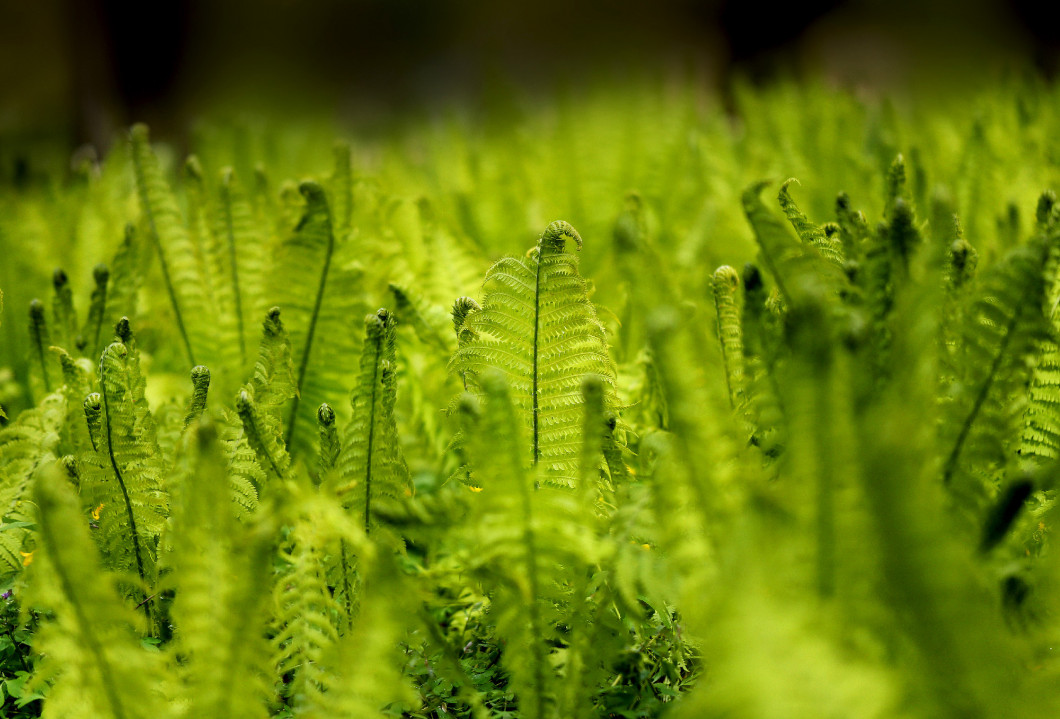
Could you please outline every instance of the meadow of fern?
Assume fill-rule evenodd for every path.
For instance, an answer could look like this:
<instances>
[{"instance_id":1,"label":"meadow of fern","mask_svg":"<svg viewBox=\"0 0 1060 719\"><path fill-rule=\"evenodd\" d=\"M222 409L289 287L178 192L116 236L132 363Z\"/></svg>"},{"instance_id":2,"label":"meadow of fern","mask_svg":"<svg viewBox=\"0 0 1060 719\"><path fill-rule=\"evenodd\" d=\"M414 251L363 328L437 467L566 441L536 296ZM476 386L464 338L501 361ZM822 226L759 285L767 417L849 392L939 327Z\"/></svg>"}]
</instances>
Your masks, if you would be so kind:
<instances>
[{"instance_id":1,"label":"meadow of fern","mask_svg":"<svg viewBox=\"0 0 1060 719\"><path fill-rule=\"evenodd\" d=\"M472 116L456 113L361 136L338 127L215 119L196 128L185 153L134 126L102 157L45 145L0 148L0 575L0 663L4 717L660 717L1041 717L1059 709L1060 568L1051 536L1060 444L1060 204L1060 90L1035 80L1008 79L967 98L898 103L813 85L736 88L730 109L683 83L599 91Z\"/></svg>"}]
</instances>

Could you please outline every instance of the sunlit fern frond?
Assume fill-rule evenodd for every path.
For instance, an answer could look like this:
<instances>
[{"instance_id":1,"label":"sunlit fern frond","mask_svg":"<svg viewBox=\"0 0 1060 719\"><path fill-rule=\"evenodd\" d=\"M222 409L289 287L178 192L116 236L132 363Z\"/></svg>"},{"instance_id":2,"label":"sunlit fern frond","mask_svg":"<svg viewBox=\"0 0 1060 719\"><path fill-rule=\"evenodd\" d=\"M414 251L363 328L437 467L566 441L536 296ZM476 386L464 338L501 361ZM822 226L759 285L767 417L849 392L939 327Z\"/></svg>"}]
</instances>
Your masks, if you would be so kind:
<instances>
[{"instance_id":1,"label":"sunlit fern frond","mask_svg":"<svg viewBox=\"0 0 1060 719\"><path fill-rule=\"evenodd\" d=\"M396 400L397 366L395 348L396 319L388 310L380 309L376 314L366 316L365 340L362 347L360 375L351 397L352 419L344 434L342 449L338 457L334 491L353 516L358 517L366 534L376 524L372 514L373 502L400 499L411 493L411 482L399 441L394 411Z\"/></svg>"},{"instance_id":2,"label":"sunlit fern frond","mask_svg":"<svg viewBox=\"0 0 1060 719\"><path fill-rule=\"evenodd\" d=\"M144 599L150 596L156 574L157 544L168 515L168 504L164 483L166 469L156 438L154 421L143 394L144 379L140 371L138 351L118 339L105 349L100 362L99 375L100 393L87 396L85 407L95 451L87 454L82 492L91 505L99 508L99 530L95 535L108 569L129 574L140 584L130 590L131 595ZM151 618L153 603L148 600L143 603L145 613Z\"/></svg>"},{"instance_id":3,"label":"sunlit fern frond","mask_svg":"<svg viewBox=\"0 0 1060 719\"><path fill-rule=\"evenodd\" d=\"M486 274L483 307L467 313L462 324L473 334L455 353L449 367L474 385L477 377L493 369L505 372L519 416L529 435L525 455L528 464L540 464L547 470L544 476L548 483L570 487L576 485L580 431L581 383L587 374L596 374L605 381L608 408L614 408L615 369L608 353L607 335L586 292L586 284L577 272L577 256L566 248L567 238L581 246L581 237L568 223L556 221L547 228L536 247L524 258L506 258L497 262Z\"/></svg>"},{"instance_id":4,"label":"sunlit fern frond","mask_svg":"<svg viewBox=\"0 0 1060 719\"><path fill-rule=\"evenodd\" d=\"M290 336L295 372L296 395L285 419L285 442L292 453L311 454L313 450L317 409L324 401L338 407L336 388L346 386L348 374L356 365L356 346L354 319L362 314L358 279L360 274L338 250L330 207L323 189L315 182L307 181L298 186L304 200L300 221L277 248L270 280L270 297L282 309Z\"/></svg>"}]
</instances>

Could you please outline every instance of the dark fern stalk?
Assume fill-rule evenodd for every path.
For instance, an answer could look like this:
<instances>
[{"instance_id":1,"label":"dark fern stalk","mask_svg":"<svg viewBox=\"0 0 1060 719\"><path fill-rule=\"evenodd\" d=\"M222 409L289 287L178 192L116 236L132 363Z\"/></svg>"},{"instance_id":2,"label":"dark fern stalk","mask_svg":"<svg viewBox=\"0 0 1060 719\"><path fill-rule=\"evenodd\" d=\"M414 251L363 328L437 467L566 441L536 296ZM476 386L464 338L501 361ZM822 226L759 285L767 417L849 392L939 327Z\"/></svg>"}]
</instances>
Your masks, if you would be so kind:
<instances>
[{"instance_id":1,"label":"dark fern stalk","mask_svg":"<svg viewBox=\"0 0 1060 719\"><path fill-rule=\"evenodd\" d=\"M41 370L45 392L51 393L51 383L48 370L46 350L52 344L46 323L44 305L39 299L33 299L30 304L29 314L30 320L30 331L31 341Z\"/></svg>"},{"instance_id":2,"label":"dark fern stalk","mask_svg":"<svg viewBox=\"0 0 1060 719\"><path fill-rule=\"evenodd\" d=\"M66 272L58 267L53 274L54 299L53 304L53 320L56 334L55 341L65 349L72 350L79 344L76 324L77 320L73 302L73 295Z\"/></svg>"},{"instance_id":3,"label":"dark fern stalk","mask_svg":"<svg viewBox=\"0 0 1060 719\"><path fill-rule=\"evenodd\" d=\"M95 286L91 296L89 308L81 335L85 343L84 347L78 348L86 351L88 355L93 356L99 347L101 330L103 325L107 301L108 284L110 277L110 272L107 266L101 263L96 265L93 271Z\"/></svg>"}]
</instances>

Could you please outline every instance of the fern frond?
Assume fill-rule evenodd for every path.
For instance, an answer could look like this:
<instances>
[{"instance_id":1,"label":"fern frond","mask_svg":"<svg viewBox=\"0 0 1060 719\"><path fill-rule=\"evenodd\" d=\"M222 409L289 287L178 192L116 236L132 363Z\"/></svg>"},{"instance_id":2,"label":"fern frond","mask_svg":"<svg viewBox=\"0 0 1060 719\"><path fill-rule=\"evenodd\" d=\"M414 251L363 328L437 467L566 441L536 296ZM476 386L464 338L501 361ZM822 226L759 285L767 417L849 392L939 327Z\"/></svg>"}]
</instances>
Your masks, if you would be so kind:
<instances>
[{"instance_id":1,"label":"fern frond","mask_svg":"<svg viewBox=\"0 0 1060 719\"><path fill-rule=\"evenodd\" d=\"M24 542L31 534L27 527L33 521L30 492L35 471L50 458L59 453L62 428L67 419L67 406L59 392L45 397L37 407L23 411L15 421L0 430L0 514L6 522L25 522L27 526L12 526L0 531L0 575L7 575L21 570L23 566L22 551Z\"/></svg>"},{"instance_id":2,"label":"fern frond","mask_svg":"<svg viewBox=\"0 0 1060 719\"><path fill-rule=\"evenodd\" d=\"M166 560L176 592L171 612L187 702L183 715L187 717L267 717L265 704L270 688L268 682L268 648L264 639L264 623L274 552L273 525L267 517L243 526L237 522L227 486L225 463L214 420L205 414L184 437L177 468L180 478L174 504L172 550Z\"/></svg>"},{"instance_id":3,"label":"fern frond","mask_svg":"<svg viewBox=\"0 0 1060 719\"><path fill-rule=\"evenodd\" d=\"M93 268L93 275L95 286L91 295L89 308L81 333L83 344L79 349L83 351L87 357L95 357L100 347L100 335L104 320L107 303L108 285L110 278L110 271L105 264L100 263ZM126 308L122 314L129 314L133 313L133 308Z\"/></svg>"},{"instance_id":4,"label":"fern frond","mask_svg":"<svg viewBox=\"0 0 1060 719\"><path fill-rule=\"evenodd\" d=\"M267 415L261 411L248 391L242 390L237 397L235 405L236 412L242 424L243 434L248 444L253 450L264 471L275 480L283 479L290 464L290 458L274 428L267 424Z\"/></svg>"},{"instance_id":5,"label":"fern frond","mask_svg":"<svg viewBox=\"0 0 1060 719\"><path fill-rule=\"evenodd\" d=\"M92 470L86 474L84 490L93 505L102 505L97 536L109 569L135 572L140 584L132 594L147 597L142 605L150 623L152 615L151 589L155 579L156 546L167 515L166 493L163 486L165 470L156 438L154 423L143 394L144 381L140 372L138 354L120 340L104 349L99 368L99 409L85 405L91 432L99 434L94 460L86 465ZM93 415L97 417L98 427L93 428Z\"/></svg>"},{"instance_id":6,"label":"fern frond","mask_svg":"<svg viewBox=\"0 0 1060 719\"><path fill-rule=\"evenodd\" d=\"M323 189L315 182L305 181L298 188L305 202L297 227L277 249L271 286L272 295L283 310L290 333L294 359L296 396L285 419L284 439L291 452L312 451L316 424L316 409L321 403L334 400L335 388L342 386L355 361L355 339L348 324L363 311L356 289L359 271L338 261L331 211Z\"/></svg>"},{"instance_id":7,"label":"fern frond","mask_svg":"<svg viewBox=\"0 0 1060 719\"><path fill-rule=\"evenodd\" d=\"M384 308L366 318L365 340L362 347L360 377L351 397L352 416L338 460L335 492L347 509L363 519L363 528L367 535L376 523L372 515L372 502L382 498L399 499L411 492L411 483L400 445L394 412L396 397L395 317Z\"/></svg>"},{"instance_id":8,"label":"fern frond","mask_svg":"<svg viewBox=\"0 0 1060 719\"><path fill-rule=\"evenodd\" d=\"M715 271L712 278L713 296L717 321L717 331L722 353L725 371L726 384L732 406L737 407L741 404L744 393L743 382L743 350L742 329L740 323L740 311L737 301L736 292L739 285L739 276L732 267L722 266Z\"/></svg>"},{"instance_id":9,"label":"fern frond","mask_svg":"<svg viewBox=\"0 0 1060 719\"><path fill-rule=\"evenodd\" d=\"M223 239L225 260L222 264L225 292L233 298L241 356L245 365L247 359L248 334L256 321L268 308L266 294L267 241L254 217L253 209L231 168L222 171L219 187L219 204L216 234Z\"/></svg>"},{"instance_id":10,"label":"fern frond","mask_svg":"<svg viewBox=\"0 0 1060 719\"><path fill-rule=\"evenodd\" d=\"M797 204L791 196L789 189L790 184L799 182L794 178L790 178L782 184L778 197L782 210L802 242L816 248L822 257L839 267L843 267L845 259L841 242L835 231L827 226L820 226L813 224L799 208Z\"/></svg>"},{"instance_id":11,"label":"fern frond","mask_svg":"<svg viewBox=\"0 0 1060 719\"><path fill-rule=\"evenodd\" d=\"M44 467L36 479L35 498L39 513L38 530L41 557L33 562L29 588L32 605L54 612L54 620L44 623L35 642L44 660L35 680L50 682L43 717L111 717L115 719L132 719L170 716L160 654L143 651L137 636L140 625L132 610L123 605L107 575L102 571L78 503L56 465Z\"/></svg>"},{"instance_id":12,"label":"fern frond","mask_svg":"<svg viewBox=\"0 0 1060 719\"><path fill-rule=\"evenodd\" d=\"M123 316L134 316L137 309L137 298L146 270L147 260L150 252L133 224L126 224L122 241L110 265L111 270L105 298L104 310L102 322L108 327L112 327ZM103 347L97 342L94 352L89 353L89 357L96 358L102 351ZM97 337L102 331L102 327L97 330ZM106 343L107 338L101 340Z\"/></svg>"},{"instance_id":13,"label":"fern frond","mask_svg":"<svg viewBox=\"0 0 1060 719\"><path fill-rule=\"evenodd\" d=\"M77 318L73 300L73 294L66 271L58 267L54 272L52 280L54 291L52 314L54 331L52 340L68 351L74 351L80 343L77 328Z\"/></svg>"},{"instance_id":14,"label":"fern frond","mask_svg":"<svg viewBox=\"0 0 1060 719\"><path fill-rule=\"evenodd\" d=\"M842 276L833 264L824 262L814 247L802 244L791 234L791 230L767 210L759 195L769 183L764 180L747 187L742 196L743 208L759 246L761 259L776 281L781 299L786 306L797 304L803 294L815 292L818 287L823 286L834 290L842 286Z\"/></svg>"},{"instance_id":15,"label":"fern frond","mask_svg":"<svg viewBox=\"0 0 1060 719\"><path fill-rule=\"evenodd\" d=\"M547 482L570 487L576 484L580 427L581 383L586 374L596 374L605 382L608 409L614 407L615 370L608 353L606 333L587 294L586 285L577 270L577 256L566 250L566 239L571 238L580 249L582 239L567 222L553 222L542 235L537 247L525 258L504 258L487 271L482 309L467 312L458 332L471 331L449 364L471 384L476 377L494 368L506 373L519 413L529 433L528 463L545 467Z\"/></svg>"},{"instance_id":16,"label":"fern frond","mask_svg":"<svg viewBox=\"0 0 1060 719\"><path fill-rule=\"evenodd\" d=\"M158 160L150 146L147 127L143 125L135 125L130 132L131 149L141 207L148 230L159 256L163 277L181 339L190 365L197 365L196 357L214 364L215 359L214 328L210 319L216 310L209 305L210 296L207 278L203 277L201 256L189 236L175 199L162 174Z\"/></svg>"},{"instance_id":17,"label":"fern frond","mask_svg":"<svg viewBox=\"0 0 1060 719\"><path fill-rule=\"evenodd\" d=\"M448 318L442 308L431 305L415 291L394 283L389 283L389 290L395 301L394 310L398 323L411 326L421 342L432 347L445 356L451 355L454 350L454 342L446 327Z\"/></svg>"},{"instance_id":18,"label":"fern frond","mask_svg":"<svg viewBox=\"0 0 1060 719\"><path fill-rule=\"evenodd\" d=\"M347 608L342 607L328 585L329 554L333 560L339 545L349 542L362 554L369 552L362 541L358 541L354 524L330 498L307 493L304 497L297 494L287 499L286 504L291 517L289 545L280 552L284 563L274 594L276 633L273 643L275 652L274 663L279 674L290 676L282 691L296 711L310 710L320 705L334 684L337 667L329 662L331 652L339 639L341 627L348 625L351 617L346 613L351 605L347 592Z\"/></svg>"},{"instance_id":19,"label":"fern frond","mask_svg":"<svg viewBox=\"0 0 1060 719\"><path fill-rule=\"evenodd\" d=\"M52 392L52 382L47 350L52 344L50 335L45 316L44 304L39 300L35 299L30 302L29 315L30 321L29 325L31 344L38 363L45 394Z\"/></svg>"},{"instance_id":20,"label":"fern frond","mask_svg":"<svg viewBox=\"0 0 1060 719\"><path fill-rule=\"evenodd\" d=\"M199 365L191 370L192 392L185 415L183 426L185 430L200 418L206 407L211 375L209 368Z\"/></svg>"},{"instance_id":21,"label":"fern frond","mask_svg":"<svg viewBox=\"0 0 1060 719\"><path fill-rule=\"evenodd\" d=\"M961 390L947 408L947 420L943 426L943 447L948 447L942 469L943 482L950 483L959 475L966 477L971 473L988 474L991 469L1004 464L1006 456L1005 445L1015 439L1012 423L1013 400L1029 379L1028 358L1033 352L1039 339L1047 336L1047 325L1042 311L1045 287L1042 271L1052 238L1044 234L1025 246L1015 248L985 274L966 316L963 329ZM973 498L983 490L977 481L970 486L965 478L960 489L961 494L970 493Z\"/></svg>"}]
</instances>

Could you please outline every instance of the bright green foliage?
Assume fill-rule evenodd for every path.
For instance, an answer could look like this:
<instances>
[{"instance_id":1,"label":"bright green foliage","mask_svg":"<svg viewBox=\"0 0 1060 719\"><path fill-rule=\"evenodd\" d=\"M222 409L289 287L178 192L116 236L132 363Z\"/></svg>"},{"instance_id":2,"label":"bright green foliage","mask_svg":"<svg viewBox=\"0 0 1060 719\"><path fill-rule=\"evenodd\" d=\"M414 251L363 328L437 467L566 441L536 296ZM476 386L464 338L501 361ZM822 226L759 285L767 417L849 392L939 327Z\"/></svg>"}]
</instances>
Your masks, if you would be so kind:
<instances>
[{"instance_id":1,"label":"bright green foliage","mask_svg":"<svg viewBox=\"0 0 1060 719\"><path fill-rule=\"evenodd\" d=\"M735 270L727 266L723 266L715 270L712 279L713 296L717 321L717 332L725 366L727 388L734 407L741 404L744 392L743 383L743 344L737 293L739 278Z\"/></svg>"},{"instance_id":2,"label":"bright green foliage","mask_svg":"<svg viewBox=\"0 0 1060 719\"><path fill-rule=\"evenodd\" d=\"M172 552L163 561L173 572L166 582L177 591L170 615L174 625L176 651L183 657L179 677L189 702L180 708L180 716L190 717L214 716L267 717L266 702L270 688L267 679L270 667L261 659L268 654L263 635L273 551L272 527L267 520L239 526L226 485L225 466L214 420L206 415L192 425L185 436L176 468L182 477L173 504Z\"/></svg>"},{"instance_id":3,"label":"bright green foliage","mask_svg":"<svg viewBox=\"0 0 1060 719\"><path fill-rule=\"evenodd\" d=\"M85 716L127 719L168 716L167 691L159 655L142 652L138 638L142 626L131 607L120 602L111 580L99 564L76 498L56 466L42 468L33 494L38 511L39 560L33 561L32 602L51 611L54 617L40 629L40 651L46 658L35 681L42 690L44 680L52 680L43 717Z\"/></svg>"},{"instance_id":4,"label":"bright green foliage","mask_svg":"<svg viewBox=\"0 0 1060 719\"><path fill-rule=\"evenodd\" d=\"M513 398L528 439L523 461L533 465L541 464L547 469L543 479L549 484L575 486L578 465L580 385L587 373L600 376L608 386L608 406L613 406L615 375L607 350L605 331L587 294L585 284L577 271L577 256L567 250L568 237L580 248L583 240L569 224L555 221L545 230L537 246L524 258L503 258L487 272L482 307L466 313L458 333L466 327L474 336L456 351L450 366L469 382L493 368L503 371L513 389Z\"/></svg>"},{"instance_id":5,"label":"bright green foliage","mask_svg":"<svg viewBox=\"0 0 1060 719\"><path fill-rule=\"evenodd\" d=\"M98 514L100 529L97 536L109 570L128 573L139 582L133 586L133 596L140 596L145 613L151 621L153 587L156 579L157 544L168 512L166 493L163 485L165 470L163 459L155 438L155 426L145 398L137 351L118 340L104 349L99 368L99 395L97 420L89 422L96 450L84 461L82 491L89 505L101 507Z\"/></svg>"},{"instance_id":6,"label":"bright green foliage","mask_svg":"<svg viewBox=\"0 0 1060 719\"><path fill-rule=\"evenodd\" d=\"M593 92L479 120L456 115L332 144L330 128L268 129L249 120L199 126L186 161L138 127L98 163L53 157L26 149L33 171L18 187L0 162L0 281L6 313L0 326L0 714L103 717L408 717L413 718L722 717L995 719L1056 714L1058 569L1053 559L1060 421L1057 344L1057 200L1060 171L1046 159L1060 123L1056 88L1013 79L957 104L891 104L817 86L734 87L726 112L689 85ZM772 198L758 178L794 176Z\"/></svg>"},{"instance_id":7,"label":"bright green foliage","mask_svg":"<svg viewBox=\"0 0 1060 719\"><path fill-rule=\"evenodd\" d=\"M209 321L212 301L208 277L204 276L204 248L190 237L174 197L161 171L158 160L150 146L147 127L138 124L130 133L133 163L136 173L137 186L147 234L157 250L162 273L181 341L185 350L189 364L194 365L200 362L216 364L218 346L224 346L225 336L218 337L216 326Z\"/></svg>"},{"instance_id":8,"label":"bright green foliage","mask_svg":"<svg viewBox=\"0 0 1060 719\"><path fill-rule=\"evenodd\" d=\"M329 205L323 189L314 182L303 182L298 188L305 201L303 213L293 232L279 245L268 290L283 310L291 336L292 356L295 368L295 397L286 417L284 440L292 452L311 452L316 420L316 408L325 400L337 405L337 389L348 382L347 372L353 370L356 347L351 329L354 318L362 313L357 290L357 269L341 264Z\"/></svg>"}]
</instances>

